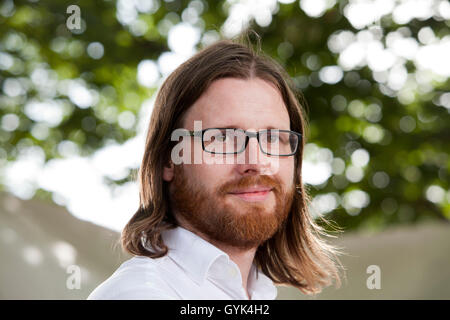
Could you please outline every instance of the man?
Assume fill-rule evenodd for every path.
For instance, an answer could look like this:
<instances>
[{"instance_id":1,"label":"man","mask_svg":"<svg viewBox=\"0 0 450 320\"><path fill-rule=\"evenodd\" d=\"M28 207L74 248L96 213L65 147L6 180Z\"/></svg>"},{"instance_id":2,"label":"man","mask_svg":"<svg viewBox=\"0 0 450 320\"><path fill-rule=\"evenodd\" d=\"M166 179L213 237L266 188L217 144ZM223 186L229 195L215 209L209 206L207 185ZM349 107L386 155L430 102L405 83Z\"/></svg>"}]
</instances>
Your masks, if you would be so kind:
<instances>
[{"instance_id":1,"label":"man","mask_svg":"<svg viewBox=\"0 0 450 320\"><path fill-rule=\"evenodd\" d=\"M228 40L222 40L201 51L179 67L168 77L158 92L148 131L144 157L139 171L140 193L140 208L122 231L122 244L124 249L135 256L121 265L115 273L91 293L88 299L276 299L277 292L274 283L293 286L305 293L315 293L335 279L340 283L334 249L319 237L320 227L316 225L310 216L307 205L309 200L301 181L301 170L305 123L302 107L297 99L288 76L276 63L244 45Z\"/></svg>"}]
</instances>

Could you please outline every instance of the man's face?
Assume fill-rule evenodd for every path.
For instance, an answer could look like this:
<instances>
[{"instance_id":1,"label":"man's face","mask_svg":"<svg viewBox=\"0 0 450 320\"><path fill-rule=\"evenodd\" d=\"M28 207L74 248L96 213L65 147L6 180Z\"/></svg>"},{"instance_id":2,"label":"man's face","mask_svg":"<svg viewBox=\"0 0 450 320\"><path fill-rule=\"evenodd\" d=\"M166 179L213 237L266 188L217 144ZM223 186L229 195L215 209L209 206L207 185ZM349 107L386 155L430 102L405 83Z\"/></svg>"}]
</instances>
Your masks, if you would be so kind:
<instances>
[{"instance_id":1,"label":"man's face","mask_svg":"<svg viewBox=\"0 0 450 320\"><path fill-rule=\"evenodd\" d=\"M273 235L285 220L291 207L294 189L294 156L284 157L269 156L261 152L257 140L252 137L249 141L247 147L241 154L225 156L234 158L234 161L224 161L220 164L212 164L215 157L226 157L212 154L202 151L200 138L194 137L191 145L199 144L190 150L193 160L194 154L202 160L200 164L187 164L177 165L173 170L165 167L163 176L166 181L170 182L170 189L172 210L179 221L186 223L212 240L223 244L241 248L249 248L256 247ZM225 78L213 82L208 89L186 113L183 128L194 131L194 121L201 121L202 128L239 128L250 131L257 131L270 128L290 130L290 119L282 98L278 90L271 84L258 78L248 80Z\"/></svg>"}]
</instances>

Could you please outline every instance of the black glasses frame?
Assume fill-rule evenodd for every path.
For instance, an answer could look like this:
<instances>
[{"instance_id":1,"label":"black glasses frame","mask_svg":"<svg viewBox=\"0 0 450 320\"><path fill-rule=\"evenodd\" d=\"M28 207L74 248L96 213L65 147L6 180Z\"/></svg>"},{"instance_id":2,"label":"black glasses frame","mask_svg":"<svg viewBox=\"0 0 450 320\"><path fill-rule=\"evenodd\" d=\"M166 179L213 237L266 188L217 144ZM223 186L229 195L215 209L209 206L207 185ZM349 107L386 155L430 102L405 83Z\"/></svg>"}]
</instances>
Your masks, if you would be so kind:
<instances>
[{"instance_id":1,"label":"black glasses frame","mask_svg":"<svg viewBox=\"0 0 450 320\"><path fill-rule=\"evenodd\" d=\"M209 128L199 131L191 131L187 130L186 133L187 136L196 136L201 138L203 151L213 154L238 154L243 152L247 147L249 139L253 137L257 139L261 152L268 155L275 156L291 156L296 154L298 150L298 146L301 138L302 138L302 134L294 131L289 130L277 129L268 129L262 130L255 132L250 132L237 128ZM217 129L221 130L232 129L237 130L241 130L245 133L246 137L245 143L242 149L238 151L234 152L212 152L205 149L204 141L203 137L205 132L209 130L217 130ZM261 145L259 138L261 134L272 130L275 130L279 132L287 132L298 136L297 144L294 151L288 154L272 154L264 151Z\"/></svg>"}]
</instances>

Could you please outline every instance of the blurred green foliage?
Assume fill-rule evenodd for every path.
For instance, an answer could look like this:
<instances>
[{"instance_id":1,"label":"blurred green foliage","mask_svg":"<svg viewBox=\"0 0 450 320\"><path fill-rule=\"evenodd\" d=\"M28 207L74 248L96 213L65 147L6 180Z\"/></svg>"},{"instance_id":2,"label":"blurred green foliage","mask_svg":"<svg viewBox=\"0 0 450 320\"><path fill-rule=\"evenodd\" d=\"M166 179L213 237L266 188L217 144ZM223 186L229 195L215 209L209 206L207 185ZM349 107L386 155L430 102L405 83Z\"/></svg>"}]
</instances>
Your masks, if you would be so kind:
<instances>
[{"instance_id":1,"label":"blurred green foliage","mask_svg":"<svg viewBox=\"0 0 450 320\"><path fill-rule=\"evenodd\" d=\"M331 150L333 158L333 174L324 183L308 188L313 196L331 194L352 204L352 198L361 199L361 190L366 194L363 207L339 206L326 215L346 229L364 228L379 229L391 224L413 222L429 219L440 219L448 222L450 218L449 174L450 170L450 110L442 105L442 96L450 90L449 78L430 76L431 80L424 84L413 60L404 59L410 86L402 91L390 88L381 78L387 74L376 73L366 64L347 69L336 83L325 83L320 73L324 66L339 66L339 53L329 49L331 39L346 30L355 37L377 33L380 43L386 45L388 34L398 32L414 39L428 26L439 40L450 35L449 22L433 17L424 20L414 19L405 24L397 23L390 14L368 27L356 29L343 13L348 1L339 1L319 17L309 17L296 1L288 4L277 3L270 24L263 26L252 20L250 26L262 37L262 49L285 67L308 101L309 133L306 139L322 150ZM122 143L136 134L135 127L120 125L120 114L137 114L143 101L153 95L157 88L146 88L137 82L137 65L143 60L157 60L162 53L170 51L167 40L170 27L187 19L189 8L196 8L200 18L193 23L203 35L197 49L204 44L208 36L217 35L228 16L233 2L208 0L180 1L130 1L136 8L130 12L134 24L118 18L120 1L8 1L0 4L0 143L0 158L3 164L15 160L24 148L35 145L43 149L47 160L61 157L61 143L73 142L81 155L89 155L111 141ZM81 8L81 30L67 30L66 21L70 15L66 10L73 3ZM366 150L370 158L367 164L355 168L354 150ZM353 179L348 170L356 170L361 177Z\"/></svg>"}]
</instances>

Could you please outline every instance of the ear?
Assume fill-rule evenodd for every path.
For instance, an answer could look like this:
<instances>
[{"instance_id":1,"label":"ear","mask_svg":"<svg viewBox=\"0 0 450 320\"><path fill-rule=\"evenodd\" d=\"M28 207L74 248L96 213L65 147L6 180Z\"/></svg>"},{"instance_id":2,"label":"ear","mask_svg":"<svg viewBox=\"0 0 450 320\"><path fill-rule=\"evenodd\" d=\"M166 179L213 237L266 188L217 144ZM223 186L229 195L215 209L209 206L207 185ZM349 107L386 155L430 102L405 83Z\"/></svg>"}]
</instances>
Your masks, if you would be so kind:
<instances>
[{"instance_id":1,"label":"ear","mask_svg":"<svg viewBox=\"0 0 450 320\"><path fill-rule=\"evenodd\" d=\"M172 162L173 161L169 161L169 166L164 166L163 169L163 180L169 182L173 179L174 173L174 166Z\"/></svg>"}]
</instances>

